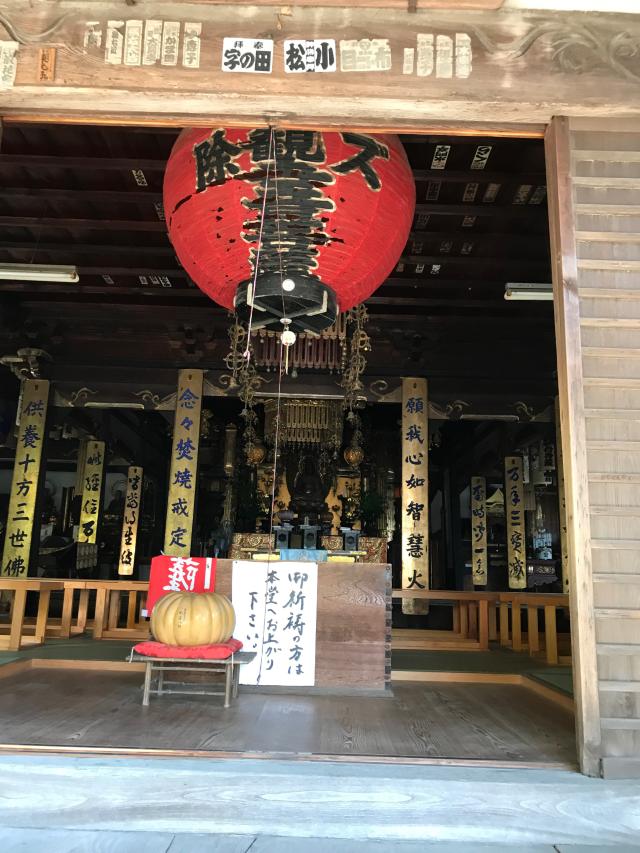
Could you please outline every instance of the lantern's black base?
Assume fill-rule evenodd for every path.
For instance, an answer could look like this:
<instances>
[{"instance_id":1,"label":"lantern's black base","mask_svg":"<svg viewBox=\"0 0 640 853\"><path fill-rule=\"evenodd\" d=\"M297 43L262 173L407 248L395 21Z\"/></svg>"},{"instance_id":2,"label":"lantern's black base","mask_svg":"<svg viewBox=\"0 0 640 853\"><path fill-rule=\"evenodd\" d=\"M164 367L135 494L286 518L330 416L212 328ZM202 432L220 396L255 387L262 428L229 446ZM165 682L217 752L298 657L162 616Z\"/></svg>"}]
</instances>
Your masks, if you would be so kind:
<instances>
[{"instance_id":1,"label":"lantern's black base","mask_svg":"<svg viewBox=\"0 0 640 853\"><path fill-rule=\"evenodd\" d=\"M315 277L296 274L284 275L295 282L295 288L291 291L283 291L280 274L270 274L258 276L253 304L252 328L265 328L282 331L285 327L281 319L286 318L291 320L288 328L297 333L308 331L318 333L332 325L335 321L338 311L336 295L331 289L323 284ZM236 292L235 307L240 318L247 322L251 313L252 292L253 282L247 281L239 284Z\"/></svg>"}]
</instances>

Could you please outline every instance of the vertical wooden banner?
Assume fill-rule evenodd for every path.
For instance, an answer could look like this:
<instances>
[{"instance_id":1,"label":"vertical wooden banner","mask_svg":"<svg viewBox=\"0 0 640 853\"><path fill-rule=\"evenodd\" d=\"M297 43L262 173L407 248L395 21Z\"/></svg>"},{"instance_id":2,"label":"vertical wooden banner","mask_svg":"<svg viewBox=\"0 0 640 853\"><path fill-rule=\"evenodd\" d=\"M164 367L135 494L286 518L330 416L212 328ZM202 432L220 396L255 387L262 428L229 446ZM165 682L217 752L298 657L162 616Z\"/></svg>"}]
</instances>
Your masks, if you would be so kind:
<instances>
[{"instance_id":1,"label":"vertical wooden banner","mask_svg":"<svg viewBox=\"0 0 640 853\"><path fill-rule=\"evenodd\" d=\"M402 589L421 590L429 587L428 443L427 380L422 378L404 377L402 381L402 485L401 492L402 510ZM402 613L417 615L428 613L428 603L417 599L402 599Z\"/></svg>"},{"instance_id":2,"label":"vertical wooden banner","mask_svg":"<svg viewBox=\"0 0 640 853\"><path fill-rule=\"evenodd\" d=\"M143 468L133 466L128 468L127 479L127 490L125 498L118 572L119 576L131 576L134 570L136 546L141 502L143 475Z\"/></svg>"},{"instance_id":3,"label":"vertical wooden banner","mask_svg":"<svg viewBox=\"0 0 640 853\"><path fill-rule=\"evenodd\" d=\"M471 539L472 561L472 578L474 586L487 586L488 561L487 556L487 520L486 497L486 479L481 476L471 477Z\"/></svg>"},{"instance_id":4,"label":"vertical wooden banner","mask_svg":"<svg viewBox=\"0 0 640 853\"><path fill-rule=\"evenodd\" d=\"M19 409L18 435L9 503L2 563L2 576L26 577L29 569L29 561L35 520L36 498L40 472L49 392L49 381L34 379L23 380Z\"/></svg>"},{"instance_id":5,"label":"vertical wooden banner","mask_svg":"<svg viewBox=\"0 0 640 853\"><path fill-rule=\"evenodd\" d=\"M102 491L105 450L105 443L101 441L88 441L86 448L86 454L83 477L83 486L81 508L77 542L87 544L96 544Z\"/></svg>"},{"instance_id":6,"label":"vertical wooden banner","mask_svg":"<svg viewBox=\"0 0 640 853\"><path fill-rule=\"evenodd\" d=\"M526 589L527 584L526 567L526 534L524 504L523 462L520 456L505 457L505 508L507 535L507 553L509 589Z\"/></svg>"},{"instance_id":7,"label":"vertical wooden banner","mask_svg":"<svg viewBox=\"0 0 640 853\"><path fill-rule=\"evenodd\" d=\"M559 402L559 397L555 398L556 448L556 465L558 496L561 560L561 575L563 592L569 594L568 539L564 473L563 464Z\"/></svg>"},{"instance_id":8,"label":"vertical wooden banner","mask_svg":"<svg viewBox=\"0 0 640 853\"><path fill-rule=\"evenodd\" d=\"M164 548L163 553L169 556L190 556L196 491L198 451L199 446L203 380L203 370L180 370L176 403L168 500L166 516Z\"/></svg>"}]
</instances>

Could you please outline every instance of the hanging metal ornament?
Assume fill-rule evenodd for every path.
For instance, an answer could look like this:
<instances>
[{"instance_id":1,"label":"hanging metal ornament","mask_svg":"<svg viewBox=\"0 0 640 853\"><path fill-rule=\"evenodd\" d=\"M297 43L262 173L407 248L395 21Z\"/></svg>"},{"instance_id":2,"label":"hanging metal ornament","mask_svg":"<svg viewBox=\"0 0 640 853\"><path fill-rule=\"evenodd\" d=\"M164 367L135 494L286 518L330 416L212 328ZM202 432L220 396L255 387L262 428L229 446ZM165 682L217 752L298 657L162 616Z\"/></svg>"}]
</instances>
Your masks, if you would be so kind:
<instances>
[{"instance_id":1,"label":"hanging metal ornament","mask_svg":"<svg viewBox=\"0 0 640 853\"><path fill-rule=\"evenodd\" d=\"M356 412L349 412L350 420L354 427L350 443L345 450L343 454L345 460L350 467L354 468L358 468L364 460L364 452L362 446L362 439L363 441L361 418Z\"/></svg>"},{"instance_id":2,"label":"hanging metal ornament","mask_svg":"<svg viewBox=\"0 0 640 853\"><path fill-rule=\"evenodd\" d=\"M239 389L239 396L244 405L241 413L244 423L243 437L245 458L248 464L253 465L259 464L264 458L264 452L261 456L257 449L262 443L259 439L256 427L258 418L254 406L254 399L261 382L252 360L244 357L237 371L237 378Z\"/></svg>"},{"instance_id":3,"label":"hanging metal ornament","mask_svg":"<svg viewBox=\"0 0 640 853\"><path fill-rule=\"evenodd\" d=\"M230 341L230 350L224 361L227 368L231 373L231 378L229 383L230 387L236 387L238 384L238 374L245 360L244 353L246 349L246 340L247 334L245 329L239 322L237 317L234 317L234 323L229 327L228 334Z\"/></svg>"},{"instance_id":4,"label":"hanging metal ornament","mask_svg":"<svg viewBox=\"0 0 640 853\"><path fill-rule=\"evenodd\" d=\"M347 321L351 331L349 350L341 384L345 391L344 398L344 408L348 411L347 420L353 420L350 416L355 410L362 407L367 400L362 393L364 387L361 378L366 368L366 353L371 350L371 344L369 336L365 330L368 319L367 309L363 303L347 312Z\"/></svg>"}]
</instances>

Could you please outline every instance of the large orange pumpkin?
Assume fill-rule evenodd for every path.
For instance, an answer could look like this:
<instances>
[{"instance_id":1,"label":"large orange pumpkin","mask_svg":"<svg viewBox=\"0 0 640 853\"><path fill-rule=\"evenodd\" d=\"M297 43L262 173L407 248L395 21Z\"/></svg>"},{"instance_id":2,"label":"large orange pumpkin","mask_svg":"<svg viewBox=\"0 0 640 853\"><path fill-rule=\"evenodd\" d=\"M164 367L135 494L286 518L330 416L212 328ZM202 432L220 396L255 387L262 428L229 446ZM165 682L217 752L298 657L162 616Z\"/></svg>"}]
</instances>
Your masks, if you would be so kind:
<instances>
[{"instance_id":1,"label":"large orange pumpkin","mask_svg":"<svg viewBox=\"0 0 640 853\"><path fill-rule=\"evenodd\" d=\"M227 597L221 594L212 593L171 592L159 599L153 609L151 617L151 631L156 640L167 645L182 646L195 646L227 642L232 635L235 627L235 612L231 603Z\"/></svg>"}]
</instances>

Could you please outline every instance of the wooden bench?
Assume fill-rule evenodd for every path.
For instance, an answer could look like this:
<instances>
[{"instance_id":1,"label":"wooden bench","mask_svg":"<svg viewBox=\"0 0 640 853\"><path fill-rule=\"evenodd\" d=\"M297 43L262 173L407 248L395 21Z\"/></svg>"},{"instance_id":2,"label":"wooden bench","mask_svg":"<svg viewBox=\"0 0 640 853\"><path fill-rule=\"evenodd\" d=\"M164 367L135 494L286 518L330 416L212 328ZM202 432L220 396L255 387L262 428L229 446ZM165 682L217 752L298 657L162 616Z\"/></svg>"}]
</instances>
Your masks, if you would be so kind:
<instances>
[{"instance_id":1,"label":"wooden bench","mask_svg":"<svg viewBox=\"0 0 640 853\"><path fill-rule=\"evenodd\" d=\"M1 577L0 582L0 591L7 591L12 597L10 612L9 634L0 634L0 649L18 650L27 645L37 645L44 642L49 618L50 592L63 589L64 581L33 578L15 578ZM37 593L39 597L37 614L32 633L28 633L25 618L27 592Z\"/></svg>"},{"instance_id":2,"label":"wooden bench","mask_svg":"<svg viewBox=\"0 0 640 853\"><path fill-rule=\"evenodd\" d=\"M453 607L453 631L425 632L425 643L423 648L446 648L441 644L445 642L447 648L472 648L468 640L475 641L476 650L488 650L490 641L497 638L496 609L499 593L483 591L468 591L393 589L392 594L393 598L426 600L440 605ZM442 640L437 640L434 636L437 633L442 635ZM412 641L418 629L411 631ZM395 635L400 637L398 628ZM401 647L398 643L395 648Z\"/></svg>"},{"instance_id":3,"label":"wooden bench","mask_svg":"<svg viewBox=\"0 0 640 853\"><path fill-rule=\"evenodd\" d=\"M212 659L202 659L151 657L139 654L133 651L128 659L133 662L145 662L145 673L142 702L143 706L148 706L151 692L159 696L166 694L197 695L224 695L224 708L230 707L231 700L237 698L238 690L240 666L249 663L256 657L256 652L238 652L225 659L220 660ZM212 672L225 672L225 688L223 692L219 691L196 689L184 689L166 688L167 684L175 685L180 684L184 686L185 682L167 682L164 678L165 671ZM157 687L151 689L153 671L157 672Z\"/></svg>"},{"instance_id":4,"label":"wooden bench","mask_svg":"<svg viewBox=\"0 0 640 853\"><path fill-rule=\"evenodd\" d=\"M556 593L533 593L513 591L499 593L500 623L500 646L511 648L518 653L524 650L522 631L522 607L527 607L527 645L529 654L533 656L541 650L540 634L538 623L538 611L542 609L544 613L544 645L547 664L555 664L559 663L556 615L558 609L569 609L569 595ZM511 614L511 633L509 629L509 610Z\"/></svg>"}]
</instances>

